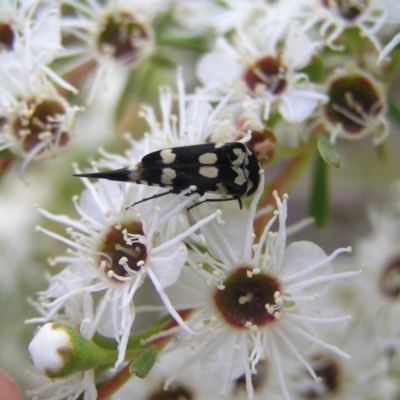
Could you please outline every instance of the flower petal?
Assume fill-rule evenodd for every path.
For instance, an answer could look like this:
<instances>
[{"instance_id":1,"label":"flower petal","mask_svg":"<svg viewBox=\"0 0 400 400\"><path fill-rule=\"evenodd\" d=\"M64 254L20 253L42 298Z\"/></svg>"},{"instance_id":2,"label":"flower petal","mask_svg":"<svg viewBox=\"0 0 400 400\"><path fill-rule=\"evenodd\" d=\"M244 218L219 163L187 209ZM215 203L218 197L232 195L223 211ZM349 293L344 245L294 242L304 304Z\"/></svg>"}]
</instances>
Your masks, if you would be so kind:
<instances>
[{"instance_id":1,"label":"flower petal","mask_svg":"<svg viewBox=\"0 0 400 400\"><path fill-rule=\"evenodd\" d=\"M180 275L182 269L186 261L188 256L188 252L186 246L182 243L178 243L171 245L168 249L158 252L156 256L151 258L151 268L157 277L162 288L165 288L175 283L178 279Z\"/></svg>"}]
</instances>

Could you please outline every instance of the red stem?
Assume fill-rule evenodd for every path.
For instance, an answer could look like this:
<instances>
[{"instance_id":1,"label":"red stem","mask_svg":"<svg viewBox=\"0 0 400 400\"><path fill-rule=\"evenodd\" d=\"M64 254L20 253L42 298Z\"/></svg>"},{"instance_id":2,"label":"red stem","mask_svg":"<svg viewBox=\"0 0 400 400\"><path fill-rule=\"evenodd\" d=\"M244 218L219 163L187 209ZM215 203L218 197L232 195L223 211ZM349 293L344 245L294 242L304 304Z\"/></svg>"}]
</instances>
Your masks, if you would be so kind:
<instances>
[{"instance_id":1,"label":"red stem","mask_svg":"<svg viewBox=\"0 0 400 400\"><path fill-rule=\"evenodd\" d=\"M276 179L266 185L266 191L262 202L259 208L261 209L271 205L273 206L276 204L275 199L273 196L273 192L276 190L280 196L287 192L290 187L293 183L294 178L299 167L304 161L306 157L305 155L301 155L294 158L287 162L282 172L278 175ZM271 215L267 214L255 220L254 227L254 231L259 238Z\"/></svg>"},{"instance_id":2,"label":"red stem","mask_svg":"<svg viewBox=\"0 0 400 400\"><path fill-rule=\"evenodd\" d=\"M120 371L115 375L102 387L97 391L98 400L104 400L109 398L129 380L132 376L129 370L131 364L128 364Z\"/></svg>"}]
</instances>

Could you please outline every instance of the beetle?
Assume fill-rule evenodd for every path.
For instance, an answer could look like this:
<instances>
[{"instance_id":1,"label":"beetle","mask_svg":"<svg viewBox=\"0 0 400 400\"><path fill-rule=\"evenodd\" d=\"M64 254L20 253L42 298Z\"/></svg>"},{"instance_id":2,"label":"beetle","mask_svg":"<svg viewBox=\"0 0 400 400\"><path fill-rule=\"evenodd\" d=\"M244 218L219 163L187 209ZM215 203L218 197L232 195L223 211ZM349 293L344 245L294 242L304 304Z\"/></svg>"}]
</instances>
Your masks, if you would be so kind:
<instances>
[{"instance_id":1,"label":"beetle","mask_svg":"<svg viewBox=\"0 0 400 400\"><path fill-rule=\"evenodd\" d=\"M167 188L168 191L145 198L133 204L133 206L142 202L169 194L176 194L193 187L192 193L198 193L201 197L206 193L213 193L223 195L222 199L206 199L191 206L188 210L205 202L238 200L240 208L242 208L241 198L249 196L255 192L259 184L261 167L255 154L244 144L240 142L229 142L225 143L206 143L202 144L169 148L153 152L146 155L132 168L124 168L103 172L77 174L73 176L113 180L111 181L131 182Z\"/></svg>"}]
</instances>

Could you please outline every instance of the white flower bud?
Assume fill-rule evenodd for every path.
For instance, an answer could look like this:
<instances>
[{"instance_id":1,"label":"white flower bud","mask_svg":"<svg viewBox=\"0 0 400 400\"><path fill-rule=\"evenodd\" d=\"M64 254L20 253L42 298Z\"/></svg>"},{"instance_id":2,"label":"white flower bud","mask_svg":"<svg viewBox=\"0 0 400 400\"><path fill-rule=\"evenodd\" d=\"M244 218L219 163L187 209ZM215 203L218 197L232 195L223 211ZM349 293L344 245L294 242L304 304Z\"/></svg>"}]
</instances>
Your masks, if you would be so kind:
<instances>
[{"instance_id":1,"label":"white flower bud","mask_svg":"<svg viewBox=\"0 0 400 400\"><path fill-rule=\"evenodd\" d=\"M117 356L117 351L108 349L101 348L94 342L81 336L74 328L65 325L54 323L48 323L38 330L29 346L29 350L33 364L37 369L48 377L53 378L58 378L65 377L80 371L87 371L94 368L114 363Z\"/></svg>"},{"instance_id":2,"label":"white flower bud","mask_svg":"<svg viewBox=\"0 0 400 400\"><path fill-rule=\"evenodd\" d=\"M67 330L63 326L52 323L47 323L37 331L28 348L32 362L37 370L46 375L56 375L64 366L66 361L65 358L60 350L70 347L71 343L70 340L70 336Z\"/></svg>"}]
</instances>

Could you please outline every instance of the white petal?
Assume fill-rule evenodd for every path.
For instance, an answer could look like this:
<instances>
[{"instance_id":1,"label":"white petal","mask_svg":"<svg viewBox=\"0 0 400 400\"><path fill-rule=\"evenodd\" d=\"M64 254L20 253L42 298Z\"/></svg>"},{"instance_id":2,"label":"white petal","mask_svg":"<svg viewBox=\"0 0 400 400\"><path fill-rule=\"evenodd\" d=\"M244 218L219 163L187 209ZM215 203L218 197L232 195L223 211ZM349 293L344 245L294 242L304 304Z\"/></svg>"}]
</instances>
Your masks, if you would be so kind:
<instances>
[{"instance_id":1,"label":"white petal","mask_svg":"<svg viewBox=\"0 0 400 400\"><path fill-rule=\"evenodd\" d=\"M248 218L249 218L248 210L243 209L241 210L236 209L225 211L224 209L222 217L224 222L223 226L216 221L213 221L201 228L207 242L207 249L216 258L233 266L239 264L244 261L249 259L250 255L245 255L245 244L244 235L250 234L253 232L246 232ZM232 201L233 204L226 205L226 207L233 207L238 208L237 203Z\"/></svg>"},{"instance_id":2,"label":"white petal","mask_svg":"<svg viewBox=\"0 0 400 400\"><path fill-rule=\"evenodd\" d=\"M79 204L83 211L92 219L102 223L106 222L107 218L105 217L105 213L110 210L115 211L119 211L122 205L123 194L120 184L113 182L104 181L96 182L90 185L94 190L96 198L94 197L93 192L88 189L84 190L80 195Z\"/></svg>"},{"instance_id":3,"label":"white petal","mask_svg":"<svg viewBox=\"0 0 400 400\"><path fill-rule=\"evenodd\" d=\"M305 241L298 242L295 242L289 245L285 251L281 272L284 276L306 270L309 267L322 261L327 258L326 253L317 245L311 242ZM302 275L299 279L309 279L309 275L314 273L317 277L332 272L332 267L329 263L318 269L316 275L315 272L310 272L306 278Z\"/></svg>"},{"instance_id":4,"label":"white petal","mask_svg":"<svg viewBox=\"0 0 400 400\"><path fill-rule=\"evenodd\" d=\"M279 104L279 111L283 117L286 121L291 123L295 123L303 121L309 117L316 108L318 104L318 99L310 97L303 96L301 90L291 94L288 93L283 96L281 101Z\"/></svg>"},{"instance_id":5,"label":"white petal","mask_svg":"<svg viewBox=\"0 0 400 400\"><path fill-rule=\"evenodd\" d=\"M178 279L180 275L182 269L186 261L188 256L188 252L186 246L182 243L178 243L172 245L167 249L163 251L157 252L157 256L151 258L151 268L157 277L163 289L175 283Z\"/></svg>"},{"instance_id":6,"label":"white petal","mask_svg":"<svg viewBox=\"0 0 400 400\"><path fill-rule=\"evenodd\" d=\"M231 335L227 332L225 332L226 338L221 342L219 346L208 352L201 361L203 371L206 371L207 374L221 381L221 384L225 379L227 367L229 370L229 375L227 380L231 381L243 375L245 371L244 364L247 360L243 358L242 353L234 347L237 340L237 335Z\"/></svg>"},{"instance_id":7,"label":"white petal","mask_svg":"<svg viewBox=\"0 0 400 400\"><path fill-rule=\"evenodd\" d=\"M244 68L238 61L235 53L227 51L224 48L207 54L200 58L197 67L197 74L198 78L205 86L224 85L229 85L240 77Z\"/></svg>"},{"instance_id":8,"label":"white petal","mask_svg":"<svg viewBox=\"0 0 400 400\"><path fill-rule=\"evenodd\" d=\"M61 51L61 32L60 27L61 27L59 19L55 12L53 12L46 10L47 15L43 19L43 21L40 21L39 27L34 31L32 39L32 52L35 56L35 54L40 55L42 62L49 63L51 62L57 52Z\"/></svg>"},{"instance_id":9,"label":"white petal","mask_svg":"<svg viewBox=\"0 0 400 400\"><path fill-rule=\"evenodd\" d=\"M283 58L284 62L288 65L290 69L300 69L306 66L310 61L315 49L315 45L306 34L295 28L292 28L289 33L288 37L286 41L285 48L283 52Z\"/></svg>"}]
</instances>

